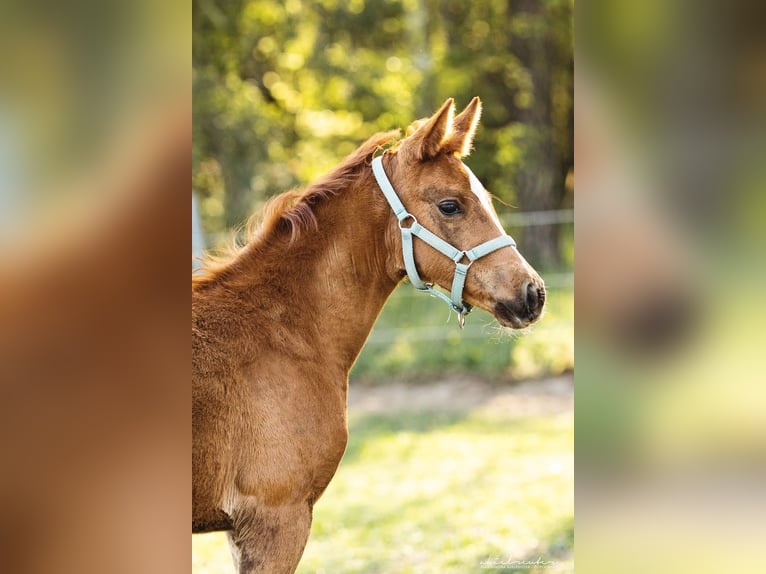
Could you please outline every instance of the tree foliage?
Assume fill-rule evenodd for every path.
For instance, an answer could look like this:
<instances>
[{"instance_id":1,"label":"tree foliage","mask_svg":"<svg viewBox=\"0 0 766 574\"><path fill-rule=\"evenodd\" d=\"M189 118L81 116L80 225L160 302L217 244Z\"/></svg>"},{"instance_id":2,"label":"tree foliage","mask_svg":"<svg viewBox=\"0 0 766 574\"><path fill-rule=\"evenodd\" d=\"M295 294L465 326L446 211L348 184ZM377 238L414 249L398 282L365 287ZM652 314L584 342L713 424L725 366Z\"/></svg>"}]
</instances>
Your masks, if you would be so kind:
<instances>
[{"instance_id":1,"label":"tree foliage","mask_svg":"<svg viewBox=\"0 0 766 574\"><path fill-rule=\"evenodd\" d=\"M468 162L487 187L504 202L530 210L558 208L564 200L566 175L572 169L572 0L375 0L316 0L193 0L193 74L194 108L193 186L200 196L204 227L209 232L218 232L239 224L271 195L308 183L332 167L372 133L408 125L414 119L429 115L450 95L461 105L479 94L485 107L476 150ZM560 257L558 226L527 229L526 247L534 264L555 265Z\"/></svg>"}]
</instances>

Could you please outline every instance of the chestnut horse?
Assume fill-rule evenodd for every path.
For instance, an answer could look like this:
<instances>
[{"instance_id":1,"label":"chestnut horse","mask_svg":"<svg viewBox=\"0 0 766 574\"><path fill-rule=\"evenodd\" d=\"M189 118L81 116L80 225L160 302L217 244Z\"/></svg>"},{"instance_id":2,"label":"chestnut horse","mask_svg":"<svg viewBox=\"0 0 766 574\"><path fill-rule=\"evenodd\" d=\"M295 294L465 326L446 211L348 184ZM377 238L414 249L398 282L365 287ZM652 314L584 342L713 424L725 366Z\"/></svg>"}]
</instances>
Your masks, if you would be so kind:
<instances>
[{"instance_id":1,"label":"chestnut horse","mask_svg":"<svg viewBox=\"0 0 766 574\"><path fill-rule=\"evenodd\" d=\"M292 573L298 565L309 534L313 507L336 471L347 443L346 403L349 372L388 296L407 274L417 288L434 293L433 284L451 290L450 297L440 294L461 317L474 305L493 313L501 325L520 329L539 319L546 296L542 281L501 228L488 193L461 160L470 150L482 107L477 97L456 117L451 98L431 117L411 125L402 141L395 141L398 131L374 135L328 175L301 193L288 191L268 204L261 226L242 249L224 261L211 262L192 282L193 448L193 532L226 530L239 573Z\"/></svg>"}]
</instances>

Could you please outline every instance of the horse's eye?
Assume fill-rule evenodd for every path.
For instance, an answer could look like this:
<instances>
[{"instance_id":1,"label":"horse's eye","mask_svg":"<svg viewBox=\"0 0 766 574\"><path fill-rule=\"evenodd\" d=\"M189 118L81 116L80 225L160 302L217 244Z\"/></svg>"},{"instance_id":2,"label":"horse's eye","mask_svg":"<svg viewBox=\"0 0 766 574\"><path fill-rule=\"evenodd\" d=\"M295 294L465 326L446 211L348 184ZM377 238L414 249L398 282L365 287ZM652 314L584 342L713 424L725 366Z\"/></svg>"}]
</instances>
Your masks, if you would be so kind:
<instances>
[{"instance_id":1,"label":"horse's eye","mask_svg":"<svg viewBox=\"0 0 766 574\"><path fill-rule=\"evenodd\" d=\"M444 200L439 203L438 207L441 213L448 216L456 215L462 212L462 211L458 202L454 200Z\"/></svg>"}]
</instances>

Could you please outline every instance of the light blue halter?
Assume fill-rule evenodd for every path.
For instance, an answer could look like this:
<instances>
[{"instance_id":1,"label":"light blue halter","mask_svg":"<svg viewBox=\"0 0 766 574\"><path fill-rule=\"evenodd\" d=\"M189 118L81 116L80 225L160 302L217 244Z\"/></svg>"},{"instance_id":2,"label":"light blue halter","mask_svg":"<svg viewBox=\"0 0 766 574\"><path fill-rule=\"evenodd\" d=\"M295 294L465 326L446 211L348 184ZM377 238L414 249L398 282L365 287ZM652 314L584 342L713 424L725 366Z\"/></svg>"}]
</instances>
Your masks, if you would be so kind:
<instances>
[{"instance_id":1,"label":"light blue halter","mask_svg":"<svg viewBox=\"0 0 766 574\"><path fill-rule=\"evenodd\" d=\"M442 298L457 314L460 329L464 328L465 316L472 310L472 306L463 300L462 297L467 271L474 261L504 247L516 247L516 243L509 235L505 234L483 243L469 250L464 251L456 248L420 225L415 217L407 211L389 181L382 164L382 157L373 158L372 169L377 182L397 218L402 237L403 256L406 272L412 285L418 290ZM456 266L450 295L449 297L433 288L433 284L426 283L420 278L415 264L413 244L413 236L417 237L452 260ZM409 219L411 224L408 228L403 225ZM463 164L464 168L475 178L469 168ZM468 263L462 263L463 259L468 259Z\"/></svg>"}]
</instances>

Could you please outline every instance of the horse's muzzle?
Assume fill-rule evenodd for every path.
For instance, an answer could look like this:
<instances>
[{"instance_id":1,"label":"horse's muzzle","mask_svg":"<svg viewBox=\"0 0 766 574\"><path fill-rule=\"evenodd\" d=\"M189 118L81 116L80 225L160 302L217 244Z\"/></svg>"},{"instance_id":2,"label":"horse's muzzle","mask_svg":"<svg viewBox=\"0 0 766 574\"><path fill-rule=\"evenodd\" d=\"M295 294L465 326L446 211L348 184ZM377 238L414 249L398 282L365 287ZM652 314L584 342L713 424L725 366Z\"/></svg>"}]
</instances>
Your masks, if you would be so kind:
<instances>
[{"instance_id":1,"label":"horse's muzzle","mask_svg":"<svg viewBox=\"0 0 766 574\"><path fill-rule=\"evenodd\" d=\"M519 294L516 298L507 300L499 300L494 306L494 315L502 325L518 329L524 328L539 319L542 313L546 296L545 288L541 281L533 280L527 280L523 284Z\"/></svg>"}]
</instances>

